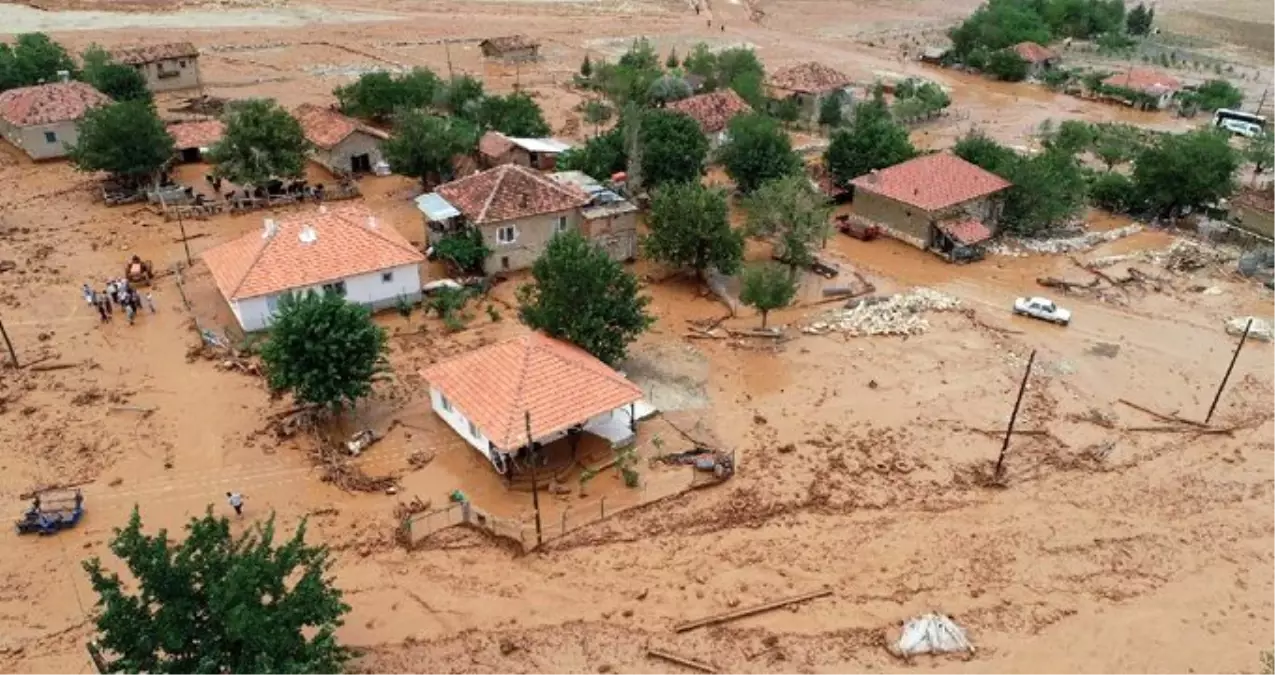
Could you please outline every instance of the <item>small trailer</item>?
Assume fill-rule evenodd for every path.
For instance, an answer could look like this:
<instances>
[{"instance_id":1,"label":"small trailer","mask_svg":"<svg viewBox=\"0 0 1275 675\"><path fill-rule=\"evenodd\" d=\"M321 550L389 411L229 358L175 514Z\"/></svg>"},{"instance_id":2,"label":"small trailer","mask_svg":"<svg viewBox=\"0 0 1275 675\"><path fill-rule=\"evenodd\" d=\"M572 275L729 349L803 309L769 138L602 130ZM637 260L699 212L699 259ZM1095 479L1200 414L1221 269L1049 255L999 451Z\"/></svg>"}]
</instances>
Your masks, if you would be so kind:
<instances>
[{"instance_id":1,"label":"small trailer","mask_svg":"<svg viewBox=\"0 0 1275 675\"><path fill-rule=\"evenodd\" d=\"M55 489L38 492L34 495L31 506L16 523L17 534L37 533L43 535L53 534L63 529L74 527L82 518L84 511L81 490Z\"/></svg>"},{"instance_id":2,"label":"small trailer","mask_svg":"<svg viewBox=\"0 0 1275 675\"><path fill-rule=\"evenodd\" d=\"M871 241L877 238L881 235L881 230L879 226L866 223L856 219L852 219L848 214L836 215L836 226L839 231L853 238L863 241Z\"/></svg>"}]
</instances>

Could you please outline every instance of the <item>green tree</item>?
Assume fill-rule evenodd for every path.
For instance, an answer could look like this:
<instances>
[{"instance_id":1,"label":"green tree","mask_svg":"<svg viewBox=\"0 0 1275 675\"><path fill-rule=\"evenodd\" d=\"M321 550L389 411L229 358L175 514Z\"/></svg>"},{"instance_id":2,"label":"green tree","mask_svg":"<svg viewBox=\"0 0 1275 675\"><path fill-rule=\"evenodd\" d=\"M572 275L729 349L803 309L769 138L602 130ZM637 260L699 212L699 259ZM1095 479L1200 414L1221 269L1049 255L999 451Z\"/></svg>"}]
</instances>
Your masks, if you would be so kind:
<instances>
[{"instance_id":1,"label":"green tree","mask_svg":"<svg viewBox=\"0 0 1275 675\"><path fill-rule=\"evenodd\" d=\"M1096 174L1089 186L1089 200L1093 205L1115 213L1126 213L1133 209L1136 203L1136 187L1131 179L1123 173L1111 171Z\"/></svg>"},{"instance_id":2,"label":"green tree","mask_svg":"<svg viewBox=\"0 0 1275 675\"><path fill-rule=\"evenodd\" d=\"M9 89L20 87L24 85L21 74L18 68L16 58L11 47L6 43L0 43L0 91L5 91Z\"/></svg>"},{"instance_id":3,"label":"green tree","mask_svg":"<svg viewBox=\"0 0 1275 675\"><path fill-rule=\"evenodd\" d=\"M383 153L394 172L419 179L424 188L450 179L453 174L453 157L471 153L476 147L479 135L476 127L464 119L442 117L415 110L404 110L397 116L394 134L381 145Z\"/></svg>"},{"instance_id":4,"label":"green tree","mask_svg":"<svg viewBox=\"0 0 1275 675\"><path fill-rule=\"evenodd\" d=\"M505 96L487 96L478 103L476 114L480 128L493 129L507 135L517 137L541 137L549 135L551 131L540 107L530 96L521 92L515 92Z\"/></svg>"},{"instance_id":5,"label":"green tree","mask_svg":"<svg viewBox=\"0 0 1275 675\"><path fill-rule=\"evenodd\" d=\"M676 50L674 47L670 52L665 61L665 68L668 70L673 70L678 68L680 64Z\"/></svg>"},{"instance_id":6,"label":"green tree","mask_svg":"<svg viewBox=\"0 0 1275 675\"><path fill-rule=\"evenodd\" d=\"M959 157L986 170L999 175L1017 158L1014 151L994 141L980 131L972 131L957 141L952 152Z\"/></svg>"},{"instance_id":7,"label":"green tree","mask_svg":"<svg viewBox=\"0 0 1275 675\"><path fill-rule=\"evenodd\" d=\"M1140 200L1158 216L1174 218L1185 208L1207 205L1232 194L1236 186L1234 175L1240 164L1240 153L1230 146L1227 135L1215 129L1202 129L1181 134L1164 134L1152 145L1143 150L1134 161L1133 178Z\"/></svg>"},{"instance_id":8,"label":"green tree","mask_svg":"<svg viewBox=\"0 0 1275 675\"><path fill-rule=\"evenodd\" d=\"M439 86L435 95L434 105L451 114L464 118L472 122L476 121L477 110L485 95L483 85L481 81L468 75L460 75L452 78Z\"/></svg>"},{"instance_id":9,"label":"green tree","mask_svg":"<svg viewBox=\"0 0 1275 675\"><path fill-rule=\"evenodd\" d=\"M646 310L651 298L639 294L637 279L605 252L573 230L553 236L543 254L533 263L532 274L535 283L522 286L518 291L520 318L530 327L575 344L606 363L614 365L623 360L629 345L650 326L653 320Z\"/></svg>"},{"instance_id":10,"label":"green tree","mask_svg":"<svg viewBox=\"0 0 1275 675\"><path fill-rule=\"evenodd\" d=\"M789 136L773 119L761 114L736 115L728 125L728 141L718 152L718 159L741 192L751 193L764 183L782 177L802 173L802 163L798 155L793 151Z\"/></svg>"},{"instance_id":11,"label":"green tree","mask_svg":"<svg viewBox=\"0 0 1275 675\"><path fill-rule=\"evenodd\" d=\"M711 267L723 274L734 274L742 261L744 242L742 234L732 229L729 222L726 195L720 190L707 188L697 182L666 184L655 192L648 218L649 234L643 242L644 254L655 260L673 267L693 270L702 280Z\"/></svg>"},{"instance_id":12,"label":"green tree","mask_svg":"<svg viewBox=\"0 0 1275 675\"><path fill-rule=\"evenodd\" d=\"M42 33L19 34L12 50L16 72L21 85L31 85L55 82L59 79L59 71L65 71L73 76L76 72L74 61L63 47Z\"/></svg>"},{"instance_id":13,"label":"green tree","mask_svg":"<svg viewBox=\"0 0 1275 675\"><path fill-rule=\"evenodd\" d=\"M818 122L822 125L832 127L836 127L841 125L843 121L842 101L840 96L835 93L822 97L820 105Z\"/></svg>"},{"instance_id":14,"label":"green tree","mask_svg":"<svg viewBox=\"0 0 1275 675\"><path fill-rule=\"evenodd\" d=\"M225 131L221 140L209 150L208 159L214 166L214 174L241 186L260 186L273 179L303 177L309 144L299 123L289 112L270 99L249 99L228 104L224 113Z\"/></svg>"},{"instance_id":15,"label":"green tree","mask_svg":"<svg viewBox=\"0 0 1275 675\"><path fill-rule=\"evenodd\" d=\"M1048 26L1035 8L1020 0L989 0L958 26L948 32L953 44L953 51L957 58L968 62L967 58L976 48L991 51L1007 48L1025 40L1047 45L1051 37Z\"/></svg>"},{"instance_id":16,"label":"green tree","mask_svg":"<svg viewBox=\"0 0 1275 675\"><path fill-rule=\"evenodd\" d=\"M697 122L683 113L669 110L651 110L641 113L638 142L640 146L642 171L642 185L653 188L672 182L696 181L702 175L708 150L708 143Z\"/></svg>"},{"instance_id":17,"label":"green tree","mask_svg":"<svg viewBox=\"0 0 1275 675\"><path fill-rule=\"evenodd\" d=\"M586 123L594 125L594 136L600 134L600 126L610 120L615 110L604 101L591 99L584 104L583 112Z\"/></svg>"},{"instance_id":18,"label":"green tree","mask_svg":"<svg viewBox=\"0 0 1275 675\"><path fill-rule=\"evenodd\" d=\"M1141 1L1137 6L1127 14L1126 21L1126 27L1128 35L1141 36L1149 34L1154 15L1154 10L1149 10Z\"/></svg>"},{"instance_id":19,"label":"green tree","mask_svg":"<svg viewBox=\"0 0 1275 675\"><path fill-rule=\"evenodd\" d=\"M468 228L462 231L450 233L441 238L434 247L434 254L438 257L451 263L461 274L481 274L486 260L492 253L491 249L487 246L480 230L476 228Z\"/></svg>"},{"instance_id":20,"label":"green tree","mask_svg":"<svg viewBox=\"0 0 1275 675\"><path fill-rule=\"evenodd\" d=\"M1083 210L1087 195L1087 185L1078 160L1064 151L1047 151L1030 158L1017 156L997 173L1013 184L1006 194L1001 221L1003 229L1020 234L1030 235L1056 228L1065 224Z\"/></svg>"},{"instance_id":21,"label":"green tree","mask_svg":"<svg viewBox=\"0 0 1275 675\"><path fill-rule=\"evenodd\" d=\"M1183 104L1207 112L1213 112L1219 109L1228 108L1237 108L1241 106L1244 96L1242 91L1226 80L1215 79L1204 82L1192 91L1183 92L1180 96Z\"/></svg>"},{"instance_id":22,"label":"green tree","mask_svg":"<svg viewBox=\"0 0 1275 675\"><path fill-rule=\"evenodd\" d=\"M1244 146L1243 155L1245 160L1253 165L1254 180L1267 169L1271 166L1275 157L1275 137L1270 130L1263 130L1259 135L1249 138Z\"/></svg>"},{"instance_id":23,"label":"green tree","mask_svg":"<svg viewBox=\"0 0 1275 675\"><path fill-rule=\"evenodd\" d=\"M327 547L306 546L304 520L289 541L276 547L274 517L235 537L227 519L214 517L210 508L203 517L190 519L185 540L175 543L164 529L152 536L142 532L142 521L135 507L125 528L116 528L109 549L128 566L130 580L126 581L104 569L96 556L83 564L98 597L96 618L97 643L108 659L106 672L191 673L285 672L290 673L339 673L351 654L336 641L335 633L349 609L330 576L331 564Z\"/></svg>"},{"instance_id":24,"label":"green tree","mask_svg":"<svg viewBox=\"0 0 1275 675\"><path fill-rule=\"evenodd\" d=\"M270 335L261 352L270 388L276 391L290 391L298 401L338 409L372 393L372 376L378 371L386 345L385 331L371 320L369 311L365 307L344 301L341 293L309 291L302 295L288 294L283 298L271 325Z\"/></svg>"},{"instance_id":25,"label":"green tree","mask_svg":"<svg viewBox=\"0 0 1275 675\"><path fill-rule=\"evenodd\" d=\"M102 171L136 184L151 180L172 158L175 152L174 141L150 104L140 101L128 101L99 107L88 110L79 124L77 141L67 149L70 160L77 170L88 172Z\"/></svg>"},{"instance_id":26,"label":"green tree","mask_svg":"<svg viewBox=\"0 0 1275 675\"><path fill-rule=\"evenodd\" d=\"M629 48L620 58L617 62L619 66L636 70L652 71L661 69L658 55L648 38L642 37L633 40Z\"/></svg>"},{"instance_id":27,"label":"green tree","mask_svg":"<svg viewBox=\"0 0 1275 675\"><path fill-rule=\"evenodd\" d=\"M114 62L107 51L93 43L82 55L83 68L81 74L85 82L117 101L129 101L138 100L148 102L152 100L152 94L147 88L145 77L134 68Z\"/></svg>"},{"instance_id":28,"label":"green tree","mask_svg":"<svg viewBox=\"0 0 1275 675\"><path fill-rule=\"evenodd\" d=\"M824 158L831 175L838 185L844 187L852 180L873 170L888 167L910 159L917 154L909 139L907 130L893 120L879 91L873 99L858 105L855 109L850 126L834 132Z\"/></svg>"},{"instance_id":29,"label":"green tree","mask_svg":"<svg viewBox=\"0 0 1275 675\"><path fill-rule=\"evenodd\" d=\"M766 102L764 86L764 74L755 72L746 72L736 75L729 83L729 87L755 109L764 109Z\"/></svg>"},{"instance_id":30,"label":"green tree","mask_svg":"<svg viewBox=\"0 0 1275 675\"><path fill-rule=\"evenodd\" d=\"M767 182L748 197L744 205L747 216L747 233L752 236L764 236L773 238L777 256L788 265L794 278L798 271L809 268L815 259L815 251L822 246L829 232L829 220L832 209L826 197L812 186L805 174L794 174Z\"/></svg>"},{"instance_id":31,"label":"green tree","mask_svg":"<svg viewBox=\"0 0 1275 675\"><path fill-rule=\"evenodd\" d=\"M695 45L690 53L685 57L682 68L688 73L704 78L704 91L711 91L720 86L717 79L718 71L717 55L712 52L706 43L700 42Z\"/></svg>"},{"instance_id":32,"label":"green tree","mask_svg":"<svg viewBox=\"0 0 1275 675\"><path fill-rule=\"evenodd\" d=\"M589 56L586 54L581 64L579 71L580 75L586 79L591 77L593 73L593 66Z\"/></svg>"},{"instance_id":33,"label":"green tree","mask_svg":"<svg viewBox=\"0 0 1275 675\"><path fill-rule=\"evenodd\" d=\"M1116 166L1132 161L1142 147L1141 133L1137 128L1127 124L1119 123L1103 123L1095 126L1095 135L1092 146L1092 152L1106 167L1109 172Z\"/></svg>"},{"instance_id":34,"label":"green tree","mask_svg":"<svg viewBox=\"0 0 1275 675\"><path fill-rule=\"evenodd\" d=\"M1089 150L1096 140L1097 132L1095 127L1086 122L1078 120L1065 120L1054 129L1051 119L1041 125L1039 136L1043 146L1047 149L1053 149L1069 155L1074 155Z\"/></svg>"},{"instance_id":35,"label":"green tree","mask_svg":"<svg viewBox=\"0 0 1275 675\"><path fill-rule=\"evenodd\" d=\"M355 82L336 88L334 92L342 111L348 115L385 122L390 120L395 112L401 108L421 108L431 105L442 87L442 81L428 68L419 67L402 76L395 76L383 71L362 74Z\"/></svg>"},{"instance_id":36,"label":"green tree","mask_svg":"<svg viewBox=\"0 0 1275 675\"><path fill-rule=\"evenodd\" d=\"M793 275L781 266L769 263L762 263L745 267L743 271L740 302L757 310L761 315L761 327L766 329L769 311L790 305L797 292L797 284Z\"/></svg>"},{"instance_id":37,"label":"green tree","mask_svg":"<svg viewBox=\"0 0 1275 675\"><path fill-rule=\"evenodd\" d=\"M1027 76L1029 71L1029 66L1028 62L1012 50L1005 49L991 52L985 70L997 79L1004 81L1016 82L1024 80Z\"/></svg>"},{"instance_id":38,"label":"green tree","mask_svg":"<svg viewBox=\"0 0 1275 675\"><path fill-rule=\"evenodd\" d=\"M593 137L585 142L583 146L578 146L560 154L556 165L559 170L577 170L595 178L606 179L615 173L625 171L627 164L627 154L624 147L623 130L617 126L609 131Z\"/></svg>"},{"instance_id":39,"label":"green tree","mask_svg":"<svg viewBox=\"0 0 1275 675\"><path fill-rule=\"evenodd\" d=\"M681 77L665 74L652 82L647 93L647 100L651 103L662 107L667 103L687 98L692 95L692 90L689 84Z\"/></svg>"},{"instance_id":40,"label":"green tree","mask_svg":"<svg viewBox=\"0 0 1275 675\"><path fill-rule=\"evenodd\" d=\"M752 49L745 47L732 47L720 51L715 58L716 65L715 78L719 86L729 86L733 88L741 78L755 78L759 81L763 79L765 74L763 65Z\"/></svg>"}]
</instances>

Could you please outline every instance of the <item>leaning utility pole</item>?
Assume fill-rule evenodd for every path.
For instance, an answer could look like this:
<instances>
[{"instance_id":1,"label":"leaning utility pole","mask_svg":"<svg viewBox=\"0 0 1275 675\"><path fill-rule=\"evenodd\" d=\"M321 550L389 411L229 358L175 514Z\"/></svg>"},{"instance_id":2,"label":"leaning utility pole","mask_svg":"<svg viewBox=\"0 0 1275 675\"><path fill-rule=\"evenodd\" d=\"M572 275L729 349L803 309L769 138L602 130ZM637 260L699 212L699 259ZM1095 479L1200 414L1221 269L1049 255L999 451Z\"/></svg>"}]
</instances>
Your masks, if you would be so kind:
<instances>
[{"instance_id":1,"label":"leaning utility pole","mask_svg":"<svg viewBox=\"0 0 1275 675\"><path fill-rule=\"evenodd\" d=\"M1254 319L1250 317L1247 322L1243 333L1213 400L1206 416L1205 422L1206 426L1210 421L1220 400L1220 398L1232 372L1238 358L1240 352L1249 334Z\"/></svg>"},{"instance_id":2,"label":"leaning utility pole","mask_svg":"<svg viewBox=\"0 0 1275 675\"><path fill-rule=\"evenodd\" d=\"M13 367L15 370L21 367L16 354L15 350L5 329L2 320L0 320L0 336L2 336L10 356Z\"/></svg>"},{"instance_id":3,"label":"leaning utility pole","mask_svg":"<svg viewBox=\"0 0 1275 675\"><path fill-rule=\"evenodd\" d=\"M533 501L533 505L535 512L536 538L538 548L542 543L542 532L541 515L538 498L538 487L536 469L537 458L534 453L534 442L531 429L531 419L529 411L525 411L525 426L528 444L528 453L531 470Z\"/></svg>"},{"instance_id":4,"label":"leaning utility pole","mask_svg":"<svg viewBox=\"0 0 1275 675\"><path fill-rule=\"evenodd\" d=\"M1015 403L995 468L994 476L997 481L1001 480L1003 473L1003 464L1018 414L1037 351L1033 350L1030 355Z\"/></svg>"}]
</instances>

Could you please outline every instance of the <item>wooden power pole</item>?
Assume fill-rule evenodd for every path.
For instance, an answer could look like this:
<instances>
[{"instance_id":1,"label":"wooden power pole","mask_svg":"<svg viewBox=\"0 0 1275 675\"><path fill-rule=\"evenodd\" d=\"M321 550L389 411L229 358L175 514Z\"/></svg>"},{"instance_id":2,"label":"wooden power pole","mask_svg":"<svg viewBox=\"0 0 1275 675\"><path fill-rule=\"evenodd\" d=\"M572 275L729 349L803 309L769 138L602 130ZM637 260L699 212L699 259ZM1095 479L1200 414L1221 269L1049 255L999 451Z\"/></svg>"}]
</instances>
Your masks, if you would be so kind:
<instances>
[{"instance_id":1,"label":"wooden power pole","mask_svg":"<svg viewBox=\"0 0 1275 675\"><path fill-rule=\"evenodd\" d=\"M533 501L533 505L535 512L535 520L537 548L542 544L542 530L541 513L538 498L538 486L536 468L537 458L534 453L534 441L531 430L531 419L529 411L525 411L525 426L528 444L528 455L530 460L531 470Z\"/></svg>"},{"instance_id":2,"label":"wooden power pole","mask_svg":"<svg viewBox=\"0 0 1275 675\"><path fill-rule=\"evenodd\" d=\"M1247 322L1243 333L1230 362L1209 409L1205 421L1206 426L1210 422L1238 358L1240 352L1245 343L1254 319L1250 317Z\"/></svg>"},{"instance_id":3,"label":"wooden power pole","mask_svg":"<svg viewBox=\"0 0 1275 675\"><path fill-rule=\"evenodd\" d=\"M1033 366L1036 350L1033 350L1030 355L1011 415L995 468L994 476L999 482L1003 475L1005 457L1028 381Z\"/></svg>"},{"instance_id":4,"label":"wooden power pole","mask_svg":"<svg viewBox=\"0 0 1275 675\"><path fill-rule=\"evenodd\" d=\"M15 351L15 350L5 329L2 320L0 320L0 336L2 336L8 352L10 356L12 365L15 370L21 367Z\"/></svg>"}]
</instances>

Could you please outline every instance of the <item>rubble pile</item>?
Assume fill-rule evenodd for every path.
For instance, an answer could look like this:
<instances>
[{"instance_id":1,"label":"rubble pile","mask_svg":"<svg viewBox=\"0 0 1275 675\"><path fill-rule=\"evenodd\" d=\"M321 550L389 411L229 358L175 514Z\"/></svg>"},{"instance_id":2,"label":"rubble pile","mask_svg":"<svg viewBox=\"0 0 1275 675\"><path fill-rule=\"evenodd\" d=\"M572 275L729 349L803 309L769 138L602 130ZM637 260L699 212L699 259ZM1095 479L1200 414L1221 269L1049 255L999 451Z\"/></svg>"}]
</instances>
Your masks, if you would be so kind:
<instances>
[{"instance_id":1,"label":"rubble pile","mask_svg":"<svg viewBox=\"0 0 1275 675\"><path fill-rule=\"evenodd\" d=\"M1248 316L1240 316L1229 319L1226 323L1225 329L1228 335L1237 337L1243 335L1250 319L1252 323L1248 333L1248 337L1262 341L1269 342L1275 337L1271 323L1260 318Z\"/></svg>"},{"instance_id":2,"label":"rubble pile","mask_svg":"<svg viewBox=\"0 0 1275 675\"><path fill-rule=\"evenodd\" d=\"M958 310L961 306L960 299L926 288L918 288L909 292L886 297L878 296L852 301L845 309L835 310L802 330L808 334L820 334L834 331L847 333L852 336L917 335L929 330L929 323L922 315L926 312Z\"/></svg>"},{"instance_id":3,"label":"rubble pile","mask_svg":"<svg viewBox=\"0 0 1275 675\"><path fill-rule=\"evenodd\" d=\"M1168 249L1143 251L1133 253L1107 256L1094 259L1087 263L1087 267L1106 268L1122 263L1139 262L1150 263L1176 273L1187 273L1218 265L1227 265L1241 257L1239 251L1231 247L1213 245L1188 239L1177 239Z\"/></svg>"},{"instance_id":4,"label":"rubble pile","mask_svg":"<svg viewBox=\"0 0 1275 675\"><path fill-rule=\"evenodd\" d=\"M1072 236L1042 239L1006 239L991 245L987 248L988 252L998 255L1021 257L1030 254L1057 254L1087 251L1100 245L1136 234L1144 228L1138 224L1133 224L1110 230L1084 233Z\"/></svg>"}]
</instances>

